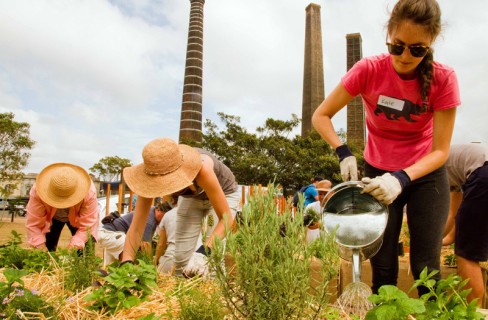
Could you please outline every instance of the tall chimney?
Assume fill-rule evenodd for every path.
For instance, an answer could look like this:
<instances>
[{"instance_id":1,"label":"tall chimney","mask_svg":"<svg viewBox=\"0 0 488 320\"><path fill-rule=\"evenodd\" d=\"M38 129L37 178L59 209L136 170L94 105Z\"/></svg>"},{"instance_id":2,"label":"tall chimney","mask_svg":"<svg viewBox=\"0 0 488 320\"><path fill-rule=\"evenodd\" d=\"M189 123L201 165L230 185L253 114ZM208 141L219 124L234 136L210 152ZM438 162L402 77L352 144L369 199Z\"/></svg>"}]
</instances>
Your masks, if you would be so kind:
<instances>
[{"instance_id":1,"label":"tall chimney","mask_svg":"<svg viewBox=\"0 0 488 320\"><path fill-rule=\"evenodd\" d=\"M347 104L347 143L356 145L359 147L364 148L365 144L365 114L362 100L360 96L357 96ZM355 63L362 58L362 41L360 33L346 34L347 46L347 70L351 69Z\"/></svg>"},{"instance_id":2,"label":"tall chimney","mask_svg":"<svg viewBox=\"0 0 488 320\"><path fill-rule=\"evenodd\" d=\"M320 5L311 3L306 8L306 20L305 43L304 66L304 72L302 106L302 124L301 133L302 137L306 137L312 129L311 118L314 112L323 100L325 96L324 89L324 77L323 64L322 43L321 26Z\"/></svg>"},{"instance_id":3,"label":"tall chimney","mask_svg":"<svg viewBox=\"0 0 488 320\"><path fill-rule=\"evenodd\" d=\"M186 58L184 82L179 137L179 143L200 144L202 141L202 81L203 59L203 8L205 0L190 0L191 4L188 37Z\"/></svg>"}]
</instances>

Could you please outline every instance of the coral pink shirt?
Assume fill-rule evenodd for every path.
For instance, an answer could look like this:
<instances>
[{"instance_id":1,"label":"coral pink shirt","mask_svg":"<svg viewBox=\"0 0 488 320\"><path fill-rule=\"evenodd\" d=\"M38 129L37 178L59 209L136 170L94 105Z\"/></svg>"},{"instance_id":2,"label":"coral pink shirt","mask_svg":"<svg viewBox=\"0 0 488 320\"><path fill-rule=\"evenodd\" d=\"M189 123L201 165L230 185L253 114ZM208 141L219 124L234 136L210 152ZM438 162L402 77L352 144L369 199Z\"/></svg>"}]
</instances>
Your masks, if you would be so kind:
<instances>
[{"instance_id":1,"label":"coral pink shirt","mask_svg":"<svg viewBox=\"0 0 488 320\"><path fill-rule=\"evenodd\" d=\"M73 227L78 228L77 232L73 235L69 243L69 247L83 248L88 239L87 230L90 230L91 235L96 239L98 238L99 210L96 194L97 194L95 185L91 181L91 185L87 195L80 203L70 208L68 216L69 222ZM58 208L54 208L48 205L41 200L36 191L35 183L30 192L30 197L26 209L27 209L26 224L28 245L35 247L40 246L46 242L46 233L48 233L52 224L52 220Z\"/></svg>"},{"instance_id":2,"label":"coral pink shirt","mask_svg":"<svg viewBox=\"0 0 488 320\"><path fill-rule=\"evenodd\" d=\"M433 77L429 97L429 111L421 112L420 84L418 79L410 80L402 80L393 68L390 53L376 56L365 58L356 63L342 79L342 84L351 96L361 95L366 113L366 125L368 132L367 144L364 153L365 160L374 167L385 170L392 171L403 169L413 164L431 151L433 137L433 111L437 111L457 107L460 103L460 98L457 78L453 69L445 65L435 62L433 64Z\"/></svg>"}]
</instances>

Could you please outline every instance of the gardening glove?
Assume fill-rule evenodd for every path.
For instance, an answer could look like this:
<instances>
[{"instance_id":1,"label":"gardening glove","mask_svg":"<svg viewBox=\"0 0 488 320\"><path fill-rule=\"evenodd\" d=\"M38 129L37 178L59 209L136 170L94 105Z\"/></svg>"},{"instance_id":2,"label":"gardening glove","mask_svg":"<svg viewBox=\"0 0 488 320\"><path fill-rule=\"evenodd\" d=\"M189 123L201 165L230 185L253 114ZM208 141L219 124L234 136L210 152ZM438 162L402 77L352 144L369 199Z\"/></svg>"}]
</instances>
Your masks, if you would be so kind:
<instances>
[{"instance_id":1,"label":"gardening glove","mask_svg":"<svg viewBox=\"0 0 488 320\"><path fill-rule=\"evenodd\" d=\"M349 149L347 145L344 144L336 148L336 153L339 157L339 161L341 174L343 181L354 181L358 179L357 161L355 157Z\"/></svg>"},{"instance_id":2,"label":"gardening glove","mask_svg":"<svg viewBox=\"0 0 488 320\"><path fill-rule=\"evenodd\" d=\"M210 253L210 248L204 249L206 248L202 245L194 252L185 268L183 270L183 275L188 278L192 278L196 276L207 276L209 273L208 260L207 258Z\"/></svg>"},{"instance_id":3,"label":"gardening glove","mask_svg":"<svg viewBox=\"0 0 488 320\"><path fill-rule=\"evenodd\" d=\"M363 178L362 181L365 185L363 192L370 194L382 203L388 205L392 203L398 196L402 192L403 188L407 186L411 181L408 175L403 170L399 170L392 173L386 173L373 179L369 178Z\"/></svg>"}]
</instances>

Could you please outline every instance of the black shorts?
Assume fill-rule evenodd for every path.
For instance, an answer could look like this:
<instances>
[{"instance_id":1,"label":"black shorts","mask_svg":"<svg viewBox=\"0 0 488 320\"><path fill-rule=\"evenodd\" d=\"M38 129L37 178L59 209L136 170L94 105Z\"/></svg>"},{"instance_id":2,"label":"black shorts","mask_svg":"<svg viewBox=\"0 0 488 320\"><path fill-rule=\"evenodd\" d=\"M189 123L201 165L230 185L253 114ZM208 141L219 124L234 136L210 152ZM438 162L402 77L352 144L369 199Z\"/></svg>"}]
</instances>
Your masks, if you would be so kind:
<instances>
[{"instance_id":1,"label":"black shorts","mask_svg":"<svg viewBox=\"0 0 488 320\"><path fill-rule=\"evenodd\" d=\"M472 261L484 261L488 260L488 161L483 166L477 169L472 173L463 187L463 199L456 217L455 251L456 255Z\"/></svg>"}]
</instances>

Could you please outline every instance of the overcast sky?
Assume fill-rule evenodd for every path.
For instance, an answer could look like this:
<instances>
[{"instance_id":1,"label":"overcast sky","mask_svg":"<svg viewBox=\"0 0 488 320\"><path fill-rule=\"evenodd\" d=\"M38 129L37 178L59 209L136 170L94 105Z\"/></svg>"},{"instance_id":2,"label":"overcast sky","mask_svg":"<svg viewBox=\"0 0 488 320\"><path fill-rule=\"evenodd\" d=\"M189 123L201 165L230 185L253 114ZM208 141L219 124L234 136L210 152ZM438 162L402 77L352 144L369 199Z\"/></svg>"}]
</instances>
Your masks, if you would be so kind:
<instances>
[{"instance_id":1,"label":"overcast sky","mask_svg":"<svg viewBox=\"0 0 488 320\"><path fill-rule=\"evenodd\" d=\"M0 112L14 112L16 121L31 123L31 137L37 142L25 172L37 172L50 163L63 161L77 164L87 169L106 156L121 156L137 163L142 161L141 152L144 144L157 137L178 139L190 5L188 0L0 0ZM305 8L311 1L299 0L206 0L204 8L203 117L218 123L217 111L241 117L241 124L251 132L263 124L266 118L289 120L293 113L301 117L305 23ZM488 101L488 45L486 41L488 2L481 0L460 1L440 0L444 25L442 36L434 44L436 60L455 68L459 81L462 104L458 109L453 142L460 143L476 141L488 142L488 115L484 101ZM321 7L325 84L326 95L334 88L346 70L346 34L360 32L363 43L363 57L386 52L384 26L395 1L379 0L316 0ZM335 129L346 128L345 107L334 119Z\"/></svg>"}]
</instances>

